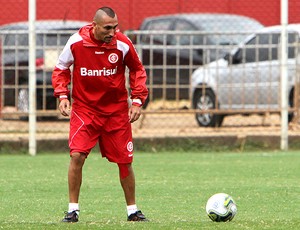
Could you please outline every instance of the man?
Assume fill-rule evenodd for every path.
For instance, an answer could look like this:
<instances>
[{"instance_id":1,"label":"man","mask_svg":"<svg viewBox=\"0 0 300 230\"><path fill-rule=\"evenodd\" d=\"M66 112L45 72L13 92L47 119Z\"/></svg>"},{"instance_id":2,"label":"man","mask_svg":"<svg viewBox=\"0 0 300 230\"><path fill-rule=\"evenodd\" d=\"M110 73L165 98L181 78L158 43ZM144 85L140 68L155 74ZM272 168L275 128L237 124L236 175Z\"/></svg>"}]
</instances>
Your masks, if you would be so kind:
<instances>
[{"instance_id":1,"label":"man","mask_svg":"<svg viewBox=\"0 0 300 230\"><path fill-rule=\"evenodd\" d=\"M117 15L110 7L102 7L96 11L92 24L83 27L69 39L61 54L53 72L52 81L55 96L60 99L59 109L62 115L70 117L70 131L69 135L70 161L68 173L69 197L69 208L62 222L77 222L79 214L79 196L82 179L82 167L92 148L99 142L101 154L109 161L117 164L119 168L120 181L124 194L127 206L128 221L148 221L137 207L135 199L135 179L132 166L133 154L131 123L139 119L141 112L141 107L148 95L148 91L146 87L146 73L130 40L117 29L118 23ZM128 66L132 101L130 108L128 104L128 94L125 84L125 71ZM72 96L73 102L71 111L68 86L72 82ZM73 65L72 78L71 76L70 65Z\"/></svg>"}]
</instances>

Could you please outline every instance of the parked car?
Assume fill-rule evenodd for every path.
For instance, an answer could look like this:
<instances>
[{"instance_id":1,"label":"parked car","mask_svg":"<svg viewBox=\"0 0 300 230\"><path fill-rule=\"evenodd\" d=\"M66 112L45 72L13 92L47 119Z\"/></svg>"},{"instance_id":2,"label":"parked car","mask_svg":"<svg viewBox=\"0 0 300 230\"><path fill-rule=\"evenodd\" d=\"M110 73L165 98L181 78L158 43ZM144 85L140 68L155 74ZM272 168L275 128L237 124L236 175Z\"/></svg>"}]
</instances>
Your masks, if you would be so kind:
<instances>
[{"instance_id":1,"label":"parked car","mask_svg":"<svg viewBox=\"0 0 300 230\"><path fill-rule=\"evenodd\" d=\"M207 13L199 13L195 14L181 14L165 15L146 18L138 29L147 33L141 34L139 38L137 37L135 41L137 45L142 61L145 66L148 76L148 83L152 99L162 98L169 99L189 99L190 91L190 77L193 70L202 65L218 59L226 54L235 45L241 42L245 37L258 29L264 27L261 23L251 18L239 15Z\"/></svg>"},{"instance_id":2,"label":"parked car","mask_svg":"<svg viewBox=\"0 0 300 230\"><path fill-rule=\"evenodd\" d=\"M29 61L28 22L21 22L0 26L1 50L1 61L2 75L0 79L2 78L1 92L2 98L2 107L15 107L20 112L28 112L29 103L28 96L28 67ZM57 105L56 100L53 96L53 92L51 80L51 74L57 60L59 53L72 33L88 23L83 21L68 21L46 20L44 21L36 21L35 25L36 29L36 68L37 102L37 110L53 110L57 109Z\"/></svg>"},{"instance_id":3,"label":"parked car","mask_svg":"<svg viewBox=\"0 0 300 230\"><path fill-rule=\"evenodd\" d=\"M246 110L259 113L263 110L275 111L280 111L280 83L281 77L280 68L281 26L274 26L261 29L251 35L242 43L225 57L198 68L192 75L192 100L193 108L204 111L218 109L223 113L199 113L195 115L199 126L221 126L224 116L237 113L241 110ZM300 28L300 24L292 24L287 26L288 38L288 59L287 63L288 75L288 92L289 106L293 108L294 100L294 91L296 83L297 71L296 66L300 64L297 57L299 54ZM288 121L292 121L293 113L289 113Z\"/></svg>"}]
</instances>

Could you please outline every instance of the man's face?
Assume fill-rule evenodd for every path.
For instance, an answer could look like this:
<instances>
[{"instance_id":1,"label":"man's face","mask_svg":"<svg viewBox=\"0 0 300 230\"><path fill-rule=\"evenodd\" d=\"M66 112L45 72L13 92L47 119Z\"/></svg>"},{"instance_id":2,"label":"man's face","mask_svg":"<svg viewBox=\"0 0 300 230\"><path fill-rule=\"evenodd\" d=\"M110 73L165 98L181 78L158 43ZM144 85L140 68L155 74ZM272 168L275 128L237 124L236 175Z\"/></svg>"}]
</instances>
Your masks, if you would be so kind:
<instances>
[{"instance_id":1,"label":"man's face","mask_svg":"<svg viewBox=\"0 0 300 230\"><path fill-rule=\"evenodd\" d=\"M118 24L118 20L116 15L114 18L109 17L108 15L104 14L101 20L98 21L100 22L93 22L93 27L94 37L98 40L106 43L110 43L112 39L115 34Z\"/></svg>"}]
</instances>

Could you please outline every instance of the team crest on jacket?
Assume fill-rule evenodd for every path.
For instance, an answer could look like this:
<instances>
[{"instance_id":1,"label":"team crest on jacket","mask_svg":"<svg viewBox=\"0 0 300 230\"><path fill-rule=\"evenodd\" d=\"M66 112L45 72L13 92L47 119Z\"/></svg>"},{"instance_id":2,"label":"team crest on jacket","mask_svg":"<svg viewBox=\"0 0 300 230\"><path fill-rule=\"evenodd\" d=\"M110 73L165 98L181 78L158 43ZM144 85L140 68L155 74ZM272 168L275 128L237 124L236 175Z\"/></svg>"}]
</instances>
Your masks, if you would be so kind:
<instances>
[{"instance_id":1,"label":"team crest on jacket","mask_svg":"<svg viewBox=\"0 0 300 230\"><path fill-rule=\"evenodd\" d=\"M118 55L114 53L111 53L108 57L108 61L113 64L117 62L118 60Z\"/></svg>"}]
</instances>

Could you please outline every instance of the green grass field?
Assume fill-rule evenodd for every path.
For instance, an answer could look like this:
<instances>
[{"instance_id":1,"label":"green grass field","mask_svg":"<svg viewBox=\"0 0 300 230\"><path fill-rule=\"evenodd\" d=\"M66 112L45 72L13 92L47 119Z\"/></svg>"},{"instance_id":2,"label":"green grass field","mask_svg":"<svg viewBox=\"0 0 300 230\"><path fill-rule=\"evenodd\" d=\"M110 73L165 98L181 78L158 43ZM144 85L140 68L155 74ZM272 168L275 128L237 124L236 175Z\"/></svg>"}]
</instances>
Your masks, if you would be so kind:
<instances>
[{"instance_id":1,"label":"green grass field","mask_svg":"<svg viewBox=\"0 0 300 230\"><path fill-rule=\"evenodd\" d=\"M81 192L80 206L80 222L74 224L60 223L68 206L67 185L67 172L69 159L68 154L42 154L32 157L25 155L0 155L0 229L147 229L294 229L300 229L300 152L290 151L285 153L281 152L205 153L198 152L188 153L165 152L157 154L136 152L134 167L136 173L137 193L137 205L151 221L146 223L126 222L125 202L119 182L117 166L108 162L96 153L92 153L86 162L84 169L84 179ZM206 216L205 205L207 200L213 193L224 192L232 195L238 205L238 213L231 223L214 223Z\"/></svg>"}]
</instances>

